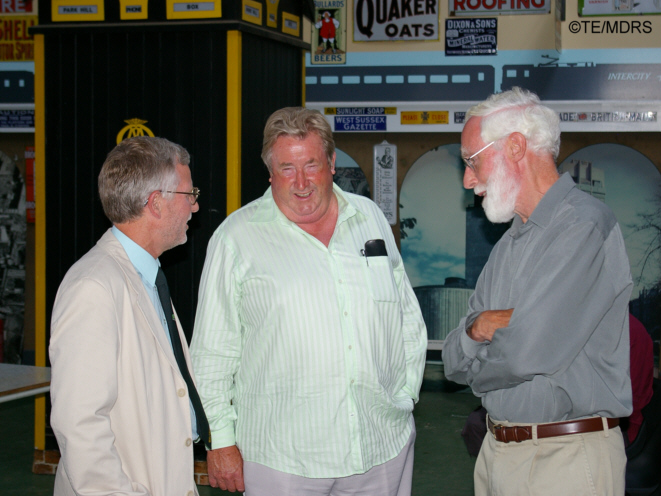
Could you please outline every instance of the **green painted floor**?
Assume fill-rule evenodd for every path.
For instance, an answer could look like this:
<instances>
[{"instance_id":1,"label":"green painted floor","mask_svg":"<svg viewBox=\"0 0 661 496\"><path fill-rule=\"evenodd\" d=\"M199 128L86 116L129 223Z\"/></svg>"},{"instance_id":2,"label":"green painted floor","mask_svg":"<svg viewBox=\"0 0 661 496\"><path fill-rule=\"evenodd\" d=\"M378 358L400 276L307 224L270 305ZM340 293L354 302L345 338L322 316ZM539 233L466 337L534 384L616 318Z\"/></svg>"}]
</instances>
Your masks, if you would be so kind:
<instances>
[{"instance_id":1,"label":"green painted floor","mask_svg":"<svg viewBox=\"0 0 661 496\"><path fill-rule=\"evenodd\" d=\"M454 385L443 380L441 369L439 365L427 365L421 398L414 412L417 430L413 486L413 496L468 496L473 494L472 475L474 460L468 454L460 434L467 415L480 403L471 393L458 389ZM41 496L52 495L54 476L36 475L31 472L34 434L34 400L28 398L0 404L0 495L5 496ZM199 486L200 496L224 496L233 494L205 486Z\"/></svg>"}]
</instances>

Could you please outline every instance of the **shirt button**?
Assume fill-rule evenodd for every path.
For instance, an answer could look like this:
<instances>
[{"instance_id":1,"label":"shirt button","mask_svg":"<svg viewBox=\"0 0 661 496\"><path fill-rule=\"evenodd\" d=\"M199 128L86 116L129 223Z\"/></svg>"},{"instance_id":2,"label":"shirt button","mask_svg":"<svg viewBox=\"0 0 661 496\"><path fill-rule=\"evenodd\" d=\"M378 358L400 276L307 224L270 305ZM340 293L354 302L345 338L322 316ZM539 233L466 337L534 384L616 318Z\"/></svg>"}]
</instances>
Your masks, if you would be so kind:
<instances>
[{"instance_id":1,"label":"shirt button","mask_svg":"<svg viewBox=\"0 0 661 496\"><path fill-rule=\"evenodd\" d=\"M187 438L185 443L187 447L191 446L192 442L191 438Z\"/></svg>"},{"instance_id":2,"label":"shirt button","mask_svg":"<svg viewBox=\"0 0 661 496\"><path fill-rule=\"evenodd\" d=\"M341 285L343 281L342 280L342 279L339 279L338 281Z\"/></svg>"},{"instance_id":3,"label":"shirt button","mask_svg":"<svg viewBox=\"0 0 661 496\"><path fill-rule=\"evenodd\" d=\"M179 389L178 389L177 393L179 397L184 397L186 393L185 390L186 389L181 388Z\"/></svg>"},{"instance_id":4,"label":"shirt button","mask_svg":"<svg viewBox=\"0 0 661 496\"><path fill-rule=\"evenodd\" d=\"M344 314L346 316L348 316L348 312L345 311Z\"/></svg>"},{"instance_id":5,"label":"shirt button","mask_svg":"<svg viewBox=\"0 0 661 496\"><path fill-rule=\"evenodd\" d=\"M352 350L352 346L350 344L348 347L349 350Z\"/></svg>"},{"instance_id":6,"label":"shirt button","mask_svg":"<svg viewBox=\"0 0 661 496\"><path fill-rule=\"evenodd\" d=\"M354 384L354 380L352 379L350 382L350 384Z\"/></svg>"}]
</instances>

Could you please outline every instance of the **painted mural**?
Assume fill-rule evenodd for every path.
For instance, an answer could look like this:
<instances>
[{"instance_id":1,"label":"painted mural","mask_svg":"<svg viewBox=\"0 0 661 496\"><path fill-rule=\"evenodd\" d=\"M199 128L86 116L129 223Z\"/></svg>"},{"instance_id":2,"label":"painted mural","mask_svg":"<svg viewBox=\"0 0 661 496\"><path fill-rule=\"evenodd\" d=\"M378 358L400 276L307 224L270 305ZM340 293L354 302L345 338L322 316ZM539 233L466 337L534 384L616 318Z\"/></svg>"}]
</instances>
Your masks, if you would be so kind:
<instances>
[{"instance_id":1,"label":"painted mural","mask_svg":"<svg viewBox=\"0 0 661 496\"><path fill-rule=\"evenodd\" d=\"M468 299L493 246L507 228L506 224L491 224L485 217L476 197L462 186L463 169L459 143L430 150L414 163L404 180L401 190L400 220L402 227L401 251L409 276L426 318L430 341L441 341L457 324L466 311ZM582 189L605 202L615 212L622 229L634 279L631 310L646 326L655 340L659 340L659 309L661 285L661 175L652 162L638 151L622 145L600 144L583 148L570 156L559 166L560 172L569 172Z\"/></svg>"}]
</instances>

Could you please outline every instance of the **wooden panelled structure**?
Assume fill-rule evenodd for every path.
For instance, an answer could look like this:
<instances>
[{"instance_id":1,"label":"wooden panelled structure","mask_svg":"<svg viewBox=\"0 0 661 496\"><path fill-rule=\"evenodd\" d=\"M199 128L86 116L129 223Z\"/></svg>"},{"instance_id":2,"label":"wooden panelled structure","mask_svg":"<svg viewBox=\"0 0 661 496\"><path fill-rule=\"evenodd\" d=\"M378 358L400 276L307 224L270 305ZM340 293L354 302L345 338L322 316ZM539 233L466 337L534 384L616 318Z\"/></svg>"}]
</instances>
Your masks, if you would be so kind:
<instances>
[{"instance_id":1,"label":"wooden panelled structure","mask_svg":"<svg viewBox=\"0 0 661 496\"><path fill-rule=\"evenodd\" d=\"M154 134L181 144L190 152L193 183L201 188L200 210L190 222L189 243L163 255L162 259L181 320L190 338L197 295L197 288L209 237L227 214L227 153L228 93L228 73L236 68L228 65L228 36L238 32L241 45L240 164L233 163L241 172L240 191L237 195L243 204L260 196L268 186L268 175L260 157L262 129L268 115L279 107L302 104L303 43L240 22L203 21L150 24L103 25L60 25L42 23L37 32L44 35L46 166L46 310L48 314L61 279L71 265L91 248L109 226L98 199L96 180L105 156L115 144L118 133L130 118L142 119ZM41 15L50 15L49 7L40 7ZM229 2L223 2L224 13L229 10Z\"/></svg>"},{"instance_id":2,"label":"wooden panelled structure","mask_svg":"<svg viewBox=\"0 0 661 496\"><path fill-rule=\"evenodd\" d=\"M156 135L183 145L190 152L193 183L201 189L200 210L189 223L188 242L164 254L160 259L167 275L173 299L189 340L192 334L198 287L209 237L230 212L260 196L269 185L267 171L260 158L263 126L268 116L278 108L303 104L304 51L310 47L301 38L241 21L240 1L222 0L222 18L211 20L165 20L165 3L149 2L150 20L119 22L117 0L105 0L106 22L52 23L50 1L39 1L40 25L33 29L38 56L35 62L35 78L37 82L36 115L37 169L37 198L42 200L36 244L37 289L37 341L42 340L39 365L45 365L51 311L57 289L68 268L94 245L110 224L103 214L97 192L97 177L107 154L116 144L117 137L128 119L139 118ZM280 0L280 7L300 15L312 15L312 1ZM42 449L39 432L37 425L37 449Z\"/></svg>"}]
</instances>

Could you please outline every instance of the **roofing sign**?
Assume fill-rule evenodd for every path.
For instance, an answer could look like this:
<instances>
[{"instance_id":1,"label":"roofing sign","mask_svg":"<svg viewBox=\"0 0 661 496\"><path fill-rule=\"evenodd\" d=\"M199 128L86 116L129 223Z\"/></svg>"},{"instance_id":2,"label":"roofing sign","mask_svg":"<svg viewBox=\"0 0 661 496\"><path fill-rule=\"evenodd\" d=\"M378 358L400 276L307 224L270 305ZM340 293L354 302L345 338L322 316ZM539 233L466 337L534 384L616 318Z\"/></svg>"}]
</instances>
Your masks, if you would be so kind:
<instances>
[{"instance_id":1,"label":"roofing sign","mask_svg":"<svg viewBox=\"0 0 661 496\"><path fill-rule=\"evenodd\" d=\"M500 14L537 14L550 13L551 0L448 0L449 10L451 16L469 16L473 15L478 16Z\"/></svg>"},{"instance_id":2,"label":"roofing sign","mask_svg":"<svg viewBox=\"0 0 661 496\"><path fill-rule=\"evenodd\" d=\"M439 40L439 23L438 0L354 0L354 41L406 41Z\"/></svg>"}]
</instances>

